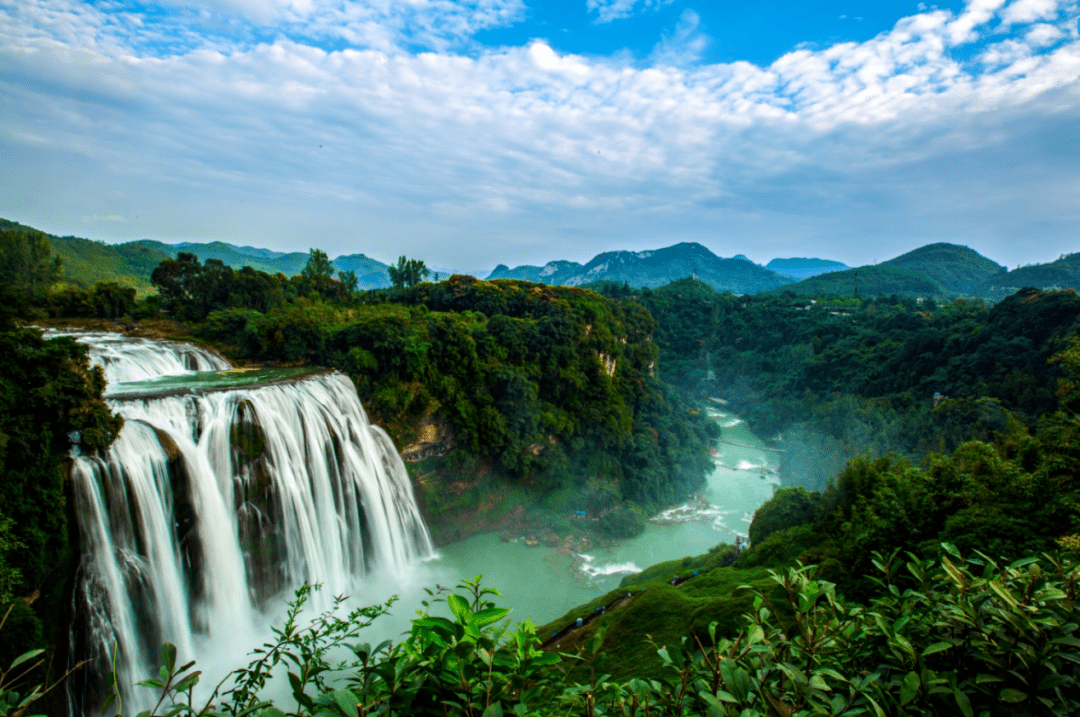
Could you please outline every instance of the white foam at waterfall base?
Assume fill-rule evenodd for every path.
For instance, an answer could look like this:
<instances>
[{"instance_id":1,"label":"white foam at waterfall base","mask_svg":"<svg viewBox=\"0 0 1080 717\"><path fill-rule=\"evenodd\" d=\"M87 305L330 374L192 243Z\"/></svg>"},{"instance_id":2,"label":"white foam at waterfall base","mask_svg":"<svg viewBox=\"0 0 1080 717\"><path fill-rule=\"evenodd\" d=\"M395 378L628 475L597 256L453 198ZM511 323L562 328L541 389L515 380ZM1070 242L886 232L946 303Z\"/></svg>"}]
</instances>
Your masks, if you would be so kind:
<instances>
[{"instance_id":1,"label":"white foam at waterfall base","mask_svg":"<svg viewBox=\"0 0 1080 717\"><path fill-rule=\"evenodd\" d=\"M161 641L175 643L181 663L196 658L210 682L246 662L245 654L266 639L294 589L305 582L322 584L309 603L314 613L326 609L337 595L351 595L364 604L382 602L392 594L415 593L425 576L421 561L434 553L403 464L386 433L369 423L347 376L328 372L267 386L193 394L108 401L126 420L119 438L104 456L75 456L73 475L76 509L84 551L79 576L79 614L92 659L103 661L115 650L126 710L134 714L153 706L153 693L132 685L156 673ZM269 566L272 584L249 580L260 549L240 542L240 514L247 524L261 526L280 560ZM257 459L260 471L236 456L234 429L245 421L258 426L264 439ZM124 342L116 341L113 348L123 354ZM387 630L376 622L373 635Z\"/></svg>"}]
</instances>

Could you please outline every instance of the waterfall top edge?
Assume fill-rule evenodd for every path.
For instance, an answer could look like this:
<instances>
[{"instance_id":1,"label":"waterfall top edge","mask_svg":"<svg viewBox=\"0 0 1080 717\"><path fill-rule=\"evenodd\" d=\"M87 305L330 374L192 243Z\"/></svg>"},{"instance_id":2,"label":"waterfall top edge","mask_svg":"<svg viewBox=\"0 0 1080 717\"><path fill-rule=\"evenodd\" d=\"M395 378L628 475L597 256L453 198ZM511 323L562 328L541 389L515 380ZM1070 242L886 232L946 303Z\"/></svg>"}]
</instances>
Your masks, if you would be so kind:
<instances>
[{"instance_id":1,"label":"waterfall top edge","mask_svg":"<svg viewBox=\"0 0 1080 717\"><path fill-rule=\"evenodd\" d=\"M104 394L104 399L120 401L163 398L192 395L198 396L214 393L246 389L255 389L278 385L287 385L319 376L339 374L334 368L294 368L295 373L262 380L235 381L212 385L176 385L178 381L194 381L203 380L211 375L219 377L225 374L237 375L234 370L195 373L179 377L165 377L148 381L122 384ZM256 369L253 373L264 373L268 369ZM257 375L250 378L258 379Z\"/></svg>"}]
</instances>

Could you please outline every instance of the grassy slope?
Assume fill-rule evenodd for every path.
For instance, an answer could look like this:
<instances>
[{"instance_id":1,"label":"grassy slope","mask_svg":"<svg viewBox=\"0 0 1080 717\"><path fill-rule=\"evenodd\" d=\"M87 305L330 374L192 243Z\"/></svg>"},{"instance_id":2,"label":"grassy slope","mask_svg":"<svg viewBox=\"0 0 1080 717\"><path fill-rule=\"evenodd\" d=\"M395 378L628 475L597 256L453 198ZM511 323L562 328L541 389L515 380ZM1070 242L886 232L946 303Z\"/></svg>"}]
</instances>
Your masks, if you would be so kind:
<instances>
[{"instance_id":1,"label":"grassy slope","mask_svg":"<svg viewBox=\"0 0 1080 717\"><path fill-rule=\"evenodd\" d=\"M655 673L662 664L657 652L659 645L678 645L684 636L705 635L710 622L718 622L718 633L736 635L743 627L743 615L753 607L750 592L741 588L746 585L767 588L768 569L762 568L743 568L726 565L733 548L721 544L706 554L657 564L636 575L625 577L619 588L573 609L561 618L538 628L537 634L543 641L580 618L587 619L595 614L597 606L615 604L611 609L547 647L559 652L577 653L602 626L607 628L602 655L595 664L596 674L609 673L618 680ZM669 585L673 577L692 575L694 569L701 573L676 586ZM588 668L578 667L573 677L578 680L588 680ZM642 639L643 634L649 636L651 641Z\"/></svg>"},{"instance_id":2,"label":"grassy slope","mask_svg":"<svg viewBox=\"0 0 1080 717\"><path fill-rule=\"evenodd\" d=\"M154 292L150 282L150 274L160 261L169 257L167 253L153 247L128 244L112 245L72 236L60 237L46 233L53 250L62 259L65 282L87 287L98 281L116 281L121 284L135 288L142 295ZM16 222L0 219L0 231L22 228L32 229Z\"/></svg>"}]
</instances>

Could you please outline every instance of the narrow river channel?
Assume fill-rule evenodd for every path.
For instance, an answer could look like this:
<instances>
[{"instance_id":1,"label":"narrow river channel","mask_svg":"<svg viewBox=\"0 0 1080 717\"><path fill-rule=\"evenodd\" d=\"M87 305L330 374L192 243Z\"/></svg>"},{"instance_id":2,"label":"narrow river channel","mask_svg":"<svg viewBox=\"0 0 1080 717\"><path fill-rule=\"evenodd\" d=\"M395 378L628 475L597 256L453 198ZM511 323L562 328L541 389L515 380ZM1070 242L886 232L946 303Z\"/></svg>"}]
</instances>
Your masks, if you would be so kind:
<instances>
[{"instance_id":1,"label":"narrow river channel","mask_svg":"<svg viewBox=\"0 0 1080 717\"><path fill-rule=\"evenodd\" d=\"M486 533L438 549L439 557L429 567L446 579L443 585L454 586L461 578L484 574L484 584L498 588L504 596L499 605L514 608L514 621L530 618L541 625L617 586L624 576L659 562L700 554L719 543L734 543L736 535L747 536L750 518L758 507L771 497L778 482L776 471L779 455L765 447L737 416L712 408L708 413L723 429L722 441L715 443L714 469L696 498L653 517L642 534L608 549L595 548L583 554L565 554L544 545L529 547L522 541L502 542L496 534Z\"/></svg>"}]
</instances>

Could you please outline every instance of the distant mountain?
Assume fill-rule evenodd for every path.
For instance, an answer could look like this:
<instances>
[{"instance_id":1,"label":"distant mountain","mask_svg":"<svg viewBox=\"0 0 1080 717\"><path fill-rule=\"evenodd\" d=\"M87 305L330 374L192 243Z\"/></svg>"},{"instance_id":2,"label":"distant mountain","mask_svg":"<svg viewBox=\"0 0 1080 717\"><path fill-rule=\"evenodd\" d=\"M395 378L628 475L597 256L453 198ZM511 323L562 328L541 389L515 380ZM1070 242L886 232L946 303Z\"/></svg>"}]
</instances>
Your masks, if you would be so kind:
<instances>
[{"instance_id":1,"label":"distant mountain","mask_svg":"<svg viewBox=\"0 0 1080 717\"><path fill-rule=\"evenodd\" d=\"M237 252L244 255L262 259L273 259L284 256L288 253L280 252L268 249L248 246L241 246L229 245ZM194 242L183 242L173 245L181 249L186 249L189 247L199 247L204 245Z\"/></svg>"},{"instance_id":2,"label":"distant mountain","mask_svg":"<svg viewBox=\"0 0 1080 717\"><path fill-rule=\"evenodd\" d=\"M1069 289L1080 291L1080 252L1063 256L1058 260L1045 264L1038 264L1022 267L987 278L978 287L978 294L996 301L1004 298L1023 288L1029 287L1046 290Z\"/></svg>"},{"instance_id":3,"label":"distant mountain","mask_svg":"<svg viewBox=\"0 0 1080 717\"><path fill-rule=\"evenodd\" d=\"M980 288L981 283L1005 272L1004 268L967 247L945 243L938 243L925 246L879 264L822 274L785 286L783 290L805 295L831 294L845 296L853 295L857 289L863 295L896 294L914 296L934 296L945 297L982 295Z\"/></svg>"},{"instance_id":4,"label":"distant mountain","mask_svg":"<svg viewBox=\"0 0 1080 717\"><path fill-rule=\"evenodd\" d=\"M354 271L358 275L358 288L365 289L385 288L390 286L389 276L387 272L388 265L370 258L363 254L341 255L332 261L339 271Z\"/></svg>"},{"instance_id":5,"label":"distant mountain","mask_svg":"<svg viewBox=\"0 0 1080 717\"><path fill-rule=\"evenodd\" d=\"M272 274L282 273L289 277L300 273L308 261L309 253L305 252L282 253L256 249L249 247L239 247L223 242L170 244L149 240L141 240L127 245L140 245L152 247L165 252L174 258L181 252L194 253L203 264L210 259L217 259L233 269L239 269L245 266L249 266L257 270ZM274 256L264 256L270 253Z\"/></svg>"},{"instance_id":6,"label":"distant mountain","mask_svg":"<svg viewBox=\"0 0 1080 717\"><path fill-rule=\"evenodd\" d=\"M1005 274L1008 270L968 247L947 243L934 243L919 248L877 265L910 270L926 276L938 284L947 295L970 296L978 293L978 287L984 282Z\"/></svg>"},{"instance_id":7,"label":"distant mountain","mask_svg":"<svg viewBox=\"0 0 1080 717\"><path fill-rule=\"evenodd\" d=\"M613 281L622 282L636 288L642 287L657 288L682 278L694 276L719 291L731 291L735 293L753 293L782 286L791 280L744 258L720 258L698 243L683 243L657 250L636 252L620 251L602 253L583 266L574 262L564 261L550 262L543 267L522 266L512 269L500 264L487 278L521 279L553 285L580 285L598 281Z\"/></svg>"},{"instance_id":8,"label":"distant mountain","mask_svg":"<svg viewBox=\"0 0 1080 717\"><path fill-rule=\"evenodd\" d=\"M512 269L503 264L499 264L486 279L514 279L553 285L564 285L571 284L570 280L580 275L585 267L579 263L561 260L550 262L542 267L527 265L518 266Z\"/></svg>"},{"instance_id":9,"label":"distant mountain","mask_svg":"<svg viewBox=\"0 0 1080 717\"><path fill-rule=\"evenodd\" d=\"M766 268L796 280L800 280L826 273L845 270L851 268L841 262L816 258L776 258L766 264Z\"/></svg>"}]
</instances>

